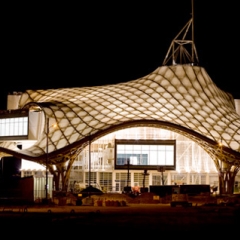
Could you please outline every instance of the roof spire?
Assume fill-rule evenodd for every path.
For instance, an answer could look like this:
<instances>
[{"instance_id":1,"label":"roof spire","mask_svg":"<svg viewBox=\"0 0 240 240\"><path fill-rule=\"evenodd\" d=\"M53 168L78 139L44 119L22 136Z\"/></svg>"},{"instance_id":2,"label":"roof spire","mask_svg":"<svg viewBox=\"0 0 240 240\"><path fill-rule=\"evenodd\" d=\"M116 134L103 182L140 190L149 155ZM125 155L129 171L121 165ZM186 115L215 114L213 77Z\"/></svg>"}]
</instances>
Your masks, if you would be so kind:
<instances>
[{"instance_id":1,"label":"roof spire","mask_svg":"<svg viewBox=\"0 0 240 240\"><path fill-rule=\"evenodd\" d=\"M167 65L170 60L172 60L172 65L181 64L190 64L194 65L199 63L196 49L194 41L194 0L191 0L192 10L192 14L191 12L192 17L172 41L167 53L163 62L163 65ZM192 27L192 34L190 40L186 38L188 35L190 27ZM170 51L172 52L170 56ZM189 46L191 46L191 50L190 48Z\"/></svg>"}]
</instances>

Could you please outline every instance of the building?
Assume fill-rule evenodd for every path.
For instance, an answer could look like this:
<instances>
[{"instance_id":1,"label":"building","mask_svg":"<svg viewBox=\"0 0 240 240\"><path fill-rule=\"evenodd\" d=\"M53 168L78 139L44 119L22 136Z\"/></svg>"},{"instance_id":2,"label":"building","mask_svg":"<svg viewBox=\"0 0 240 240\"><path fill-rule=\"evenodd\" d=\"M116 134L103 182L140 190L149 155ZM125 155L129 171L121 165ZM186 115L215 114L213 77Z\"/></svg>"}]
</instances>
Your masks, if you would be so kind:
<instances>
[{"instance_id":1,"label":"building","mask_svg":"<svg viewBox=\"0 0 240 240\"><path fill-rule=\"evenodd\" d=\"M22 159L34 162L46 167L45 169L33 169L21 168L22 176L38 174L41 170L44 174L47 167L46 186L50 183L49 177L53 178L53 189L57 190L78 191L87 186L92 185L104 191L122 192L125 187L182 184L209 184L218 188L220 194L239 193L240 181L239 169L240 165L240 100L233 99L232 95L223 91L217 87L203 67L199 66L195 50L191 56L189 62L183 64L173 52L171 65L167 65L168 61L169 51L163 64L154 71L141 78L124 83L103 86L39 90L27 90L22 93L8 96L9 108L0 115L0 156L15 156ZM193 23L191 18L186 27ZM192 46L195 42L187 40ZM186 41L185 36L179 43Z\"/></svg>"}]
</instances>

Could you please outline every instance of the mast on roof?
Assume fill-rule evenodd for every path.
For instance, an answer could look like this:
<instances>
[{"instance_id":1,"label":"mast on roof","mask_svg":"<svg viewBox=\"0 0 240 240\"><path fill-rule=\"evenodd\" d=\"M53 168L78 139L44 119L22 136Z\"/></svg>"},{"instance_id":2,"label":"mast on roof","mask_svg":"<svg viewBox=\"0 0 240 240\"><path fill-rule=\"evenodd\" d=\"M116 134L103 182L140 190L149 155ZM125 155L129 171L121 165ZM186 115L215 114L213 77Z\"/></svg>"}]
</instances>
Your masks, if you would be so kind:
<instances>
[{"instance_id":1,"label":"mast on roof","mask_svg":"<svg viewBox=\"0 0 240 240\"><path fill-rule=\"evenodd\" d=\"M170 61L171 60L172 61L172 65L181 64L185 64L198 65L199 62L197 53L194 41L194 0L191 0L192 9L191 18L187 23L172 41L167 53L163 62L163 65L167 65ZM191 26L191 30L192 34L190 35L190 39L186 38L189 37L189 30Z\"/></svg>"}]
</instances>

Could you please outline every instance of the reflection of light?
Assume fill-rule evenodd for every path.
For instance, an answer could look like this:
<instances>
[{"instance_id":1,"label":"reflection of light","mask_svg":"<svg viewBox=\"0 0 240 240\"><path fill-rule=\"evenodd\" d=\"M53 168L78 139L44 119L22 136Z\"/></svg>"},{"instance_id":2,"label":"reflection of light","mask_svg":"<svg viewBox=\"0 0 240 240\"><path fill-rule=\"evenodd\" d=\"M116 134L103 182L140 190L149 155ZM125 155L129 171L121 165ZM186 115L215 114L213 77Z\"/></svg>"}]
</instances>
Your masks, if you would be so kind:
<instances>
[{"instance_id":1,"label":"reflection of light","mask_svg":"<svg viewBox=\"0 0 240 240\"><path fill-rule=\"evenodd\" d=\"M131 156L130 159L130 164L137 165L137 157L133 156Z\"/></svg>"},{"instance_id":2,"label":"reflection of light","mask_svg":"<svg viewBox=\"0 0 240 240\"><path fill-rule=\"evenodd\" d=\"M45 170L45 167L37 163L31 161L25 160L23 158L22 162L22 166L21 169L24 170L28 169L33 170Z\"/></svg>"}]
</instances>

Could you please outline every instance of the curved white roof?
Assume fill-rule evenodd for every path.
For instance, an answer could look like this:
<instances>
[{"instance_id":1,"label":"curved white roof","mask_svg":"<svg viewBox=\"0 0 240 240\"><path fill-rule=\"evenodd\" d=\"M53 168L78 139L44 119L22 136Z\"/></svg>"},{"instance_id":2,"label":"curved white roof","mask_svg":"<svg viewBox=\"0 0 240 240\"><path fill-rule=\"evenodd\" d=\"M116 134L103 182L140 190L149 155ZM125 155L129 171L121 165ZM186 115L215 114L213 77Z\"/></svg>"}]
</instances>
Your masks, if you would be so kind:
<instances>
[{"instance_id":1,"label":"curved white roof","mask_svg":"<svg viewBox=\"0 0 240 240\"><path fill-rule=\"evenodd\" d=\"M39 90L28 90L22 94L19 104L21 108L34 103L38 104L49 118L51 123L56 121L59 127L49 134L49 153L54 152L60 153L62 149L69 147L69 146L76 147L88 141L88 137L105 131L116 126L136 121L149 121L169 123L177 127L181 127L207 139L216 143L221 141L226 148L239 156L240 148L240 115L236 112L232 95L223 91L216 86L203 67L188 65L174 65L172 66L161 66L151 73L141 78L123 83L109 85L90 87L70 88ZM31 156L39 157L45 154L46 140L46 134L43 134L37 143L28 149L22 150L22 153Z\"/></svg>"}]
</instances>

